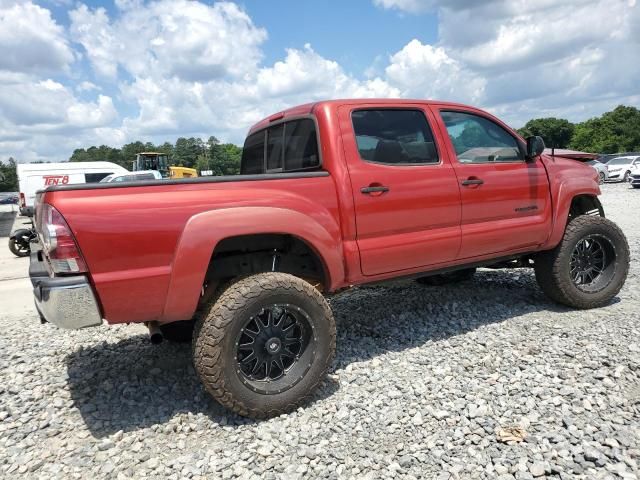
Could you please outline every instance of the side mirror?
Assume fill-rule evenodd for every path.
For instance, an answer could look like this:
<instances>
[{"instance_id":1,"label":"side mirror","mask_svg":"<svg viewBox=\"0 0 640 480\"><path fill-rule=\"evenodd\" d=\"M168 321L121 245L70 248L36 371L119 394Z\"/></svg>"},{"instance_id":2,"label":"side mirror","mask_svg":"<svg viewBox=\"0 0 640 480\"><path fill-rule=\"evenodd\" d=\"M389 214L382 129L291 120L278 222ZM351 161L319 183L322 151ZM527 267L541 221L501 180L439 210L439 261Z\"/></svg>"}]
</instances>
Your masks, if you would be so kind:
<instances>
[{"instance_id":1,"label":"side mirror","mask_svg":"<svg viewBox=\"0 0 640 480\"><path fill-rule=\"evenodd\" d=\"M542 154L545 148L545 144L543 138L539 136L531 136L526 139L526 153L528 159L532 159Z\"/></svg>"}]
</instances>

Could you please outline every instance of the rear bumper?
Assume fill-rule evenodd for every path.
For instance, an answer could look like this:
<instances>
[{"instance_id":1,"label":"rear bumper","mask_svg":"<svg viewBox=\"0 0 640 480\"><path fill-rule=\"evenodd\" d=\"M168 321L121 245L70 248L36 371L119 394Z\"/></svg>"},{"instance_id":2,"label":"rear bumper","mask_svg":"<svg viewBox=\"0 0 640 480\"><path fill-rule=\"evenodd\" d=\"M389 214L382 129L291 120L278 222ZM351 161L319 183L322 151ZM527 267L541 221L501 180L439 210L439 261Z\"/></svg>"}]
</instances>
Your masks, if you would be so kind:
<instances>
[{"instance_id":1,"label":"rear bumper","mask_svg":"<svg viewBox=\"0 0 640 480\"><path fill-rule=\"evenodd\" d=\"M48 322L65 329L77 329L101 325L102 321L97 301L91 286L84 275L53 278L49 277L39 250L31 253L29 272L36 306L41 316Z\"/></svg>"}]
</instances>

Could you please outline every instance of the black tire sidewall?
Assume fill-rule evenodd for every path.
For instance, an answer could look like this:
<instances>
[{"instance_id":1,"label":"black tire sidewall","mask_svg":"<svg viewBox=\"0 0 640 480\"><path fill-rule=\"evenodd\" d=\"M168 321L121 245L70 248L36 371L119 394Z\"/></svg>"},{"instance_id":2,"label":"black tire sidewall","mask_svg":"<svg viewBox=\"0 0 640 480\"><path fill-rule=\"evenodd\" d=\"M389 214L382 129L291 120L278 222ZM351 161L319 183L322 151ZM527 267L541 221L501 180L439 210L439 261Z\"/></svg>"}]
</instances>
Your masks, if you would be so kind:
<instances>
[{"instance_id":1,"label":"black tire sidewall","mask_svg":"<svg viewBox=\"0 0 640 480\"><path fill-rule=\"evenodd\" d=\"M558 255L558 260L561 266L559 281L566 291L565 293L574 298L579 302L592 302L599 303L617 294L626 278L628 267L628 248L625 238L617 228L611 228L607 223L585 223L575 230L571 230L565 238ZM613 246L616 254L615 263L615 271L608 285L604 288L596 292L586 292L578 288L571 279L569 266L572 253L578 242L589 235L601 235L609 240Z\"/></svg>"},{"instance_id":2,"label":"black tire sidewall","mask_svg":"<svg viewBox=\"0 0 640 480\"><path fill-rule=\"evenodd\" d=\"M259 418L264 418L291 411L307 399L325 376L333 360L335 352L335 323L330 308L322 295L305 281L287 274L264 274L277 276L272 285L265 286L264 282L254 280L250 277L240 281L241 285L231 297L223 293L194 334L194 357L198 358L207 353L208 358L215 358L215 364L205 368L209 371L200 376L208 391L223 404L244 415ZM305 357L309 348L313 355L308 368L294 385L278 393L269 394L253 390L241 380L242 373L238 371L236 342L250 317L259 313L261 309L276 304L287 304L301 309L305 312L312 327L311 334L312 338L301 357ZM209 332L217 331L216 347L212 348L206 340L207 334L200 338L205 330ZM212 385L209 379L215 380ZM235 289L233 285L228 290Z\"/></svg>"},{"instance_id":3,"label":"black tire sidewall","mask_svg":"<svg viewBox=\"0 0 640 480\"><path fill-rule=\"evenodd\" d=\"M9 239L9 247L10 251L16 256L19 257L24 257L29 256L30 252L29 250L23 251L20 250L18 246L18 241L17 237L14 236Z\"/></svg>"}]
</instances>

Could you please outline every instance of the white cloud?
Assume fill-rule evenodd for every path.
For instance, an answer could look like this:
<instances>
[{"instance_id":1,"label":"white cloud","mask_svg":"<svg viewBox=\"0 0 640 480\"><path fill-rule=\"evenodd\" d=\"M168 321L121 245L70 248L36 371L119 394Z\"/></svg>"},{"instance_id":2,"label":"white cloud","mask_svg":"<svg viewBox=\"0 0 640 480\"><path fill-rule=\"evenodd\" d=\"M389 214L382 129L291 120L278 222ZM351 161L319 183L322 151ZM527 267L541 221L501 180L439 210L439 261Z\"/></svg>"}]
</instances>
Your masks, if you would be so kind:
<instances>
[{"instance_id":1,"label":"white cloud","mask_svg":"<svg viewBox=\"0 0 640 480\"><path fill-rule=\"evenodd\" d=\"M117 20L109 19L105 8L90 9L84 4L70 12L72 38L83 46L97 73L116 79L118 64L132 75L142 77L150 76L175 77L188 81L205 81L229 76L238 78L256 69L261 57L260 46L266 38L266 31L255 26L249 16L234 3L218 2L209 7L203 3L184 0L161 0L147 4L139 2L120 2L121 14Z\"/></svg>"},{"instance_id":2,"label":"white cloud","mask_svg":"<svg viewBox=\"0 0 640 480\"><path fill-rule=\"evenodd\" d=\"M0 75L0 82L4 86L0 91L0 122L13 125L19 129L45 131L57 130L82 129L105 126L113 122L118 115L111 98L103 95L99 95L96 102L83 102L77 99L69 89L61 84L50 79L40 80L24 75Z\"/></svg>"},{"instance_id":3,"label":"white cloud","mask_svg":"<svg viewBox=\"0 0 640 480\"><path fill-rule=\"evenodd\" d=\"M640 7L630 0L535 0L372 0L377 6L407 15L430 13L438 15L438 40L430 45L417 39L394 47L395 53L371 58L371 67L361 74L350 73L348 66L319 54L309 45L295 45L284 52L282 58L266 65L262 60L267 34L235 3L176 0L115 0L114 11L73 3L68 32L54 22L49 11L31 3L0 0L0 47L8 53L0 57L0 159L12 154L23 159L65 159L74 148L96 144L120 145L131 140L162 141L180 136L206 136L214 134L224 141L241 142L248 127L265 116L291 106L320 99L359 97L399 97L432 98L470 103L489 109L517 127L530 118L547 115L565 116L575 121L604 112L619 103L639 105L638 82L640 75ZM11 12L12 23L7 23L5 12Z\"/></svg>"},{"instance_id":4,"label":"white cloud","mask_svg":"<svg viewBox=\"0 0 640 480\"><path fill-rule=\"evenodd\" d=\"M101 90L101 87L100 87L92 82L88 81L82 81L76 86L76 90L80 92L83 92L95 90Z\"/></svg>"},{"instance_id":5,"label":"white cloud","mask_svg":"<svg viewBox=\"0 0 640 480\"><path fill-rule=\"evenodd\" d=\"M411 97L446 100L471 103L475 103L482 99L486 81L480 76L468 70L458 61L448 56L447 52L443 48L421 43L414 39L398 52L391 56L389 65L386 69L386 75L390 83L400 88L403 97Z\"/></svg>"},{"instance_id":6,"label":"white cloud","mask_svg":"<svg viewBox=\"0 0 640 480\"><path fill-rule=\"evenodd\" d=\"M446 60L445 65L458 65L467 78L475 78L477 85L484 85L483 89L471 89L482 94L471 97L474 102L489 109L511 112L509 116L517 126L545 111L556 111L562 116L563 109L588 115L597 115L619 103L636 97L640 75L640 9L634 0L574 0L567 2L552 0L525 1L497 0L482 2L467 0L373 0L378 6L415 14L426 12L437 13L439 21L439 41L430 49ZM445 69L433 73L434 82L444 81L452 75ZM469 86L464 82L452 82L455 93ZM403 77L416 84L423 78L409 74ZM386 71L404 70L391 64Z\"/></svg>"},{"instance_id":7,"label":"white cloud","mask_svg":"<svg viewBox=\"0 0 640 480\"><path fill-rule=\"evenodd\" d=\"M49 11L28 1L17 3L0 3L0 70L34 73L48 73L55 72L65 69L74 59L74 55L65 37L62 27L53 20Z\"/></svg>"},{"instance_id":8,"label":"white cloud","mask_svg":"<svg viewBox=\"0 0 640 480\"><path fill-rule=\"evenodd\" d=\"M69 88L51 79L40 80L30 75L10 73L0 73L0 82L3 86L0 90L0 160L12 155L21 160L66 160L73 149L81 145L83 141L89 140L101 143L100 138L107 138L105 134L118 119L118 114L110 97L99 95L95 101L80 101ZM119 135L111 135L111 139L116 139Z\"/></svg>"},{"instance_id":9,"label":"white cloud","mask_svg":"<svg viewBox=\"0 0 640 480\"><path fill-rule=\"evenodd\" d=\"M126 98L141 106L138 117L125 119L125 128L132 138L141 135L165 135L179 131L191 135L204 135L214 131L222 139L241 142L249 126L269 114L293 105L326 98L369 97L399 96L400 92L379 78L361 81L347 74L337 62L325 59L314 51L308 44L302 50L290 49L284 59L269 67L263 67L239 80L213 80L209 82L189 82L176 78L140 78L123 89Z\"/></svg>"}]
</instances>

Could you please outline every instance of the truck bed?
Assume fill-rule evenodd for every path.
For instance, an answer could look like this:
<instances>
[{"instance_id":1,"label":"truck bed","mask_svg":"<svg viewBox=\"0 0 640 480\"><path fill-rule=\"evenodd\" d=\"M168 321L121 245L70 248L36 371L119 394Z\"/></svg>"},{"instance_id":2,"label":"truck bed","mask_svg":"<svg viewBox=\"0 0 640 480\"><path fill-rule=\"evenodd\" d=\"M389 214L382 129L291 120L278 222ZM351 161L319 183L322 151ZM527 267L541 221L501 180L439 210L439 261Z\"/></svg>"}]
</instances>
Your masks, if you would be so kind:
<instances>
[{"instance_id":1,"label":"truck bed","mask_svg":"<svg viewBox=\"0 0 640 480\"><path fill-rule=\"evenodd\" d=\"M71 229L88 266L90 280L97 292L104 310L103 315L110 323L144 321L163 318L177 244L188 222L199 214L214 210L254 207L273 207L291 209L312 218L330 231L340 235L338 201L333 180L327 171L197 178L160 181L130 182L49 187L41 193L41 201L51 204L61 212Z\"/></svg>"}]
</instances>

